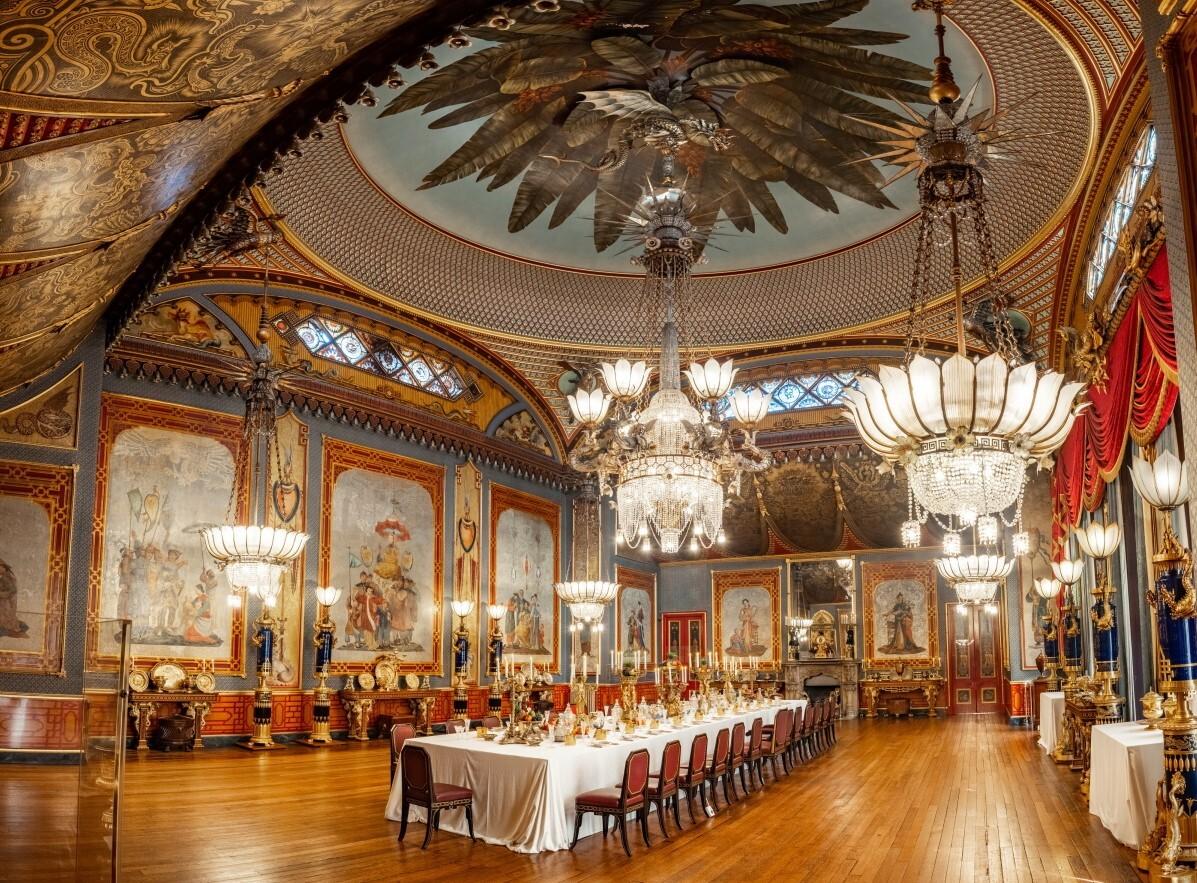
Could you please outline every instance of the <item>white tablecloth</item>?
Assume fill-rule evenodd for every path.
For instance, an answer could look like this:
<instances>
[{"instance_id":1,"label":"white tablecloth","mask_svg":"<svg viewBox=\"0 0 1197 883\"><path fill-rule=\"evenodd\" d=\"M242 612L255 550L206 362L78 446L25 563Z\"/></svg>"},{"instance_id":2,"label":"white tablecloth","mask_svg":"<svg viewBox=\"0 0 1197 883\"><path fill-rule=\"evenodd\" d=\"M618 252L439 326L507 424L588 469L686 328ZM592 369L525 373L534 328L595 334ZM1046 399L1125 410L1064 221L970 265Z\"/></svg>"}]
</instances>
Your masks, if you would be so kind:
<instances>
[{"instance_id":1,"label":"white tablecloth","mask_svg":"<svg viewBox=\"0 0 1197 883\"><path fill-rule=\"evenodd\" d=\"M1045 691L1040 695L1039 726L1040 737L1039 744L1049 754L1053 751L1061 728L1065 704L1063 691Z\"/></svg>"},{"instance_id":2,"label":"white tablecloth","mask_svg":"<svg viewBox=\"0 0 1197 883\"><path fill-rule=\"evenodd\" d=\"M631 740L611 741L598 748L589 740L579 739L575 746L546 742L536 746L503 745L478 739L474 734L457 734L409 739L408 744L419 744L429 752L436 781L469 787L474 793L473 809L476 835L488 843L503 845L517 852L530 853L569 849L575 819L574 799L579 793L620 784L627 755L634 749L648 748L653 772L658 769L665 743L678 738L682 744L683 765L687 762L693 737L705 731L712 751L717 733L743 720L748 730L757 716L770 725L782 707L804 708L807 700L789 700L773 706L674 729L669 728ZM402 777L396 774L385 814L392 821L402 820ZM452 810L442 814L441 830L468 834L463 810ZM587 836L601 830L601 821L590 814L584 818L580 836ZM410 821L423 821L423 810L413 807L409 816Z\"/></svg>"},{"instance_id":3,"label":"white tablecloth","mask_svg":"<svg viewBox=\"0 0 1197 883\"><path fill-rule=\"evenodd\" d=\"M1122 844L1134 848L1139 847L1155 818L1155 793L1157 785L1163 774L1163 737L1159 730L1148 730L1141 721L1092 726L1090 770L1089 809Z\"/></svg>"}]
</instances>

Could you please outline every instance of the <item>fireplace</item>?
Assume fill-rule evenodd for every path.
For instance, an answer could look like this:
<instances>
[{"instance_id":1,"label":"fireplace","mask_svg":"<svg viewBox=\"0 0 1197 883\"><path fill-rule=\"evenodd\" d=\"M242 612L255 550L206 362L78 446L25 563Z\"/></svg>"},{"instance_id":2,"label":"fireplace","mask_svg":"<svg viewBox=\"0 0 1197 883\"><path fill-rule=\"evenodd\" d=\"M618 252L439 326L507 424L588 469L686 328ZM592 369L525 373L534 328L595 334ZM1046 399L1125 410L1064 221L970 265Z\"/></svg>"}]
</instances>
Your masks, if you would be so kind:
<instances>
[{"instance_id":1,"label":"fireplace","mask_svg":"<svg viewBox=\"0 0 1197 883\"><path fill-rule=\"evenodd\" d=\"M858 688L860 677L860 663L852 659L806 659L795 661L791 660L783 663L786 698L798 698L804 694L812 701L819 701L839 689L841 717L847 718L856 717L859 709Z\"/></svg>"}]
</instances>

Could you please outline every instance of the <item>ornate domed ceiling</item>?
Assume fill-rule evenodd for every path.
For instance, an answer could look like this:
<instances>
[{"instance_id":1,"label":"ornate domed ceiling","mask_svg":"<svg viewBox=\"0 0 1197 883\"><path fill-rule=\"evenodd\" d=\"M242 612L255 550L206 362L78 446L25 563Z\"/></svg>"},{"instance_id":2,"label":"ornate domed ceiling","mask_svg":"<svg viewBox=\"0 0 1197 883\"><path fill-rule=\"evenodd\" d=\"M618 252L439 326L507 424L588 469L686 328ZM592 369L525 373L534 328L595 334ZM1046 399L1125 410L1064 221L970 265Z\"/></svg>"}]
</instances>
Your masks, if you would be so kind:
<instances>
[{"instance_id":1,"label":"ornate domed ceiling","mask_svg":"<svg viewBox=\"0 0 1197 883\"><path fill-rule=\"evenodd\" d=\"M580 105L582 91L636 88L677 115L716 121L732 134L725 154L696 137L679 150L679 171L718 217L694 295L702 340L733 347L806 338L874 322L904 310L913 251L914 188L909 178L881 187L892 168L866 162L888 136L866 122L892 123L892 95L915 101L925 88L926 68L934 54L930 17L897 3L812 4L820 13L796 23L796 5L716 6L728 19L688 16L698 0L648 4L627 1L628 10L652 9L661 20L643 24L630 14L616 25L567 2L557 17L526 14L511 32L475 31L473 46L437 51L443 68L398 90L379 90L377 107L361 107L289 167L266 194L294 237L333 275L423 315L507 337L607 346L641 345L640 293L611 215L637 198L654 169L651 147L623 156L593 103ZM987 177L999 258L1016 258L1053 231L1072 202L1096 137L1096 96L1078 61L1043 21L1019 3L963 0L952 7L948 44L962 86L977 84L977 101L1008 110L1007 127L1040 135L1021 144L1019 161L994 168Z\"/></svg>"}]
</instances>

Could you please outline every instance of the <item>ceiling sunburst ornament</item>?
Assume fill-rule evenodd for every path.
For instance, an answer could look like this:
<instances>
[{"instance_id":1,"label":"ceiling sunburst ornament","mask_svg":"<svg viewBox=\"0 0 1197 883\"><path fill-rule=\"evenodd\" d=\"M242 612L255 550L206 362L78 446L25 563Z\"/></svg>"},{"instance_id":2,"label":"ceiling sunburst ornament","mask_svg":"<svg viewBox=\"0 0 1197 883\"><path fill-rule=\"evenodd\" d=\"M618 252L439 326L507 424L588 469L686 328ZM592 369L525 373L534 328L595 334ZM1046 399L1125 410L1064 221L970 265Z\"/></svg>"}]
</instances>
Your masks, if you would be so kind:
<instances>
[{"instance_id":1,"label":"ceiling sunburst ornament","mask_svg":"<svg viewBox=\"0 0 1197 883\"><path fill-rule=\"evenodd\" d=\"M738 231L754 232L756 213L782 233L788 224L769 187L784 184L824 211L837 212L836 193L879 208L894 207L882 190L886 180L867 158L877 154L884 131L875 124L899 126L901 117L882 102L893 99L924 103L927 72L922 66L866 48L897 43L906 35L837 26L841 20L866 8L869 0L826 0L770 6L727 0L569 0L543 13L530 8L511 13L503 29L479 28L468 35L491 43L405 88L381 113L385 116L421 108L425 113L449 110L429 124L440 129L484 119L472 136L424 177L423 189L475 175L492 191L522 176L508 219L509 231L521 231L553 205L549 228L562 224L594 192L594 243L599 252L614 244L651 180L659 180L667 144L687 178L697 241L704 239L722 213Z\"/></svg>"}]
</instances>

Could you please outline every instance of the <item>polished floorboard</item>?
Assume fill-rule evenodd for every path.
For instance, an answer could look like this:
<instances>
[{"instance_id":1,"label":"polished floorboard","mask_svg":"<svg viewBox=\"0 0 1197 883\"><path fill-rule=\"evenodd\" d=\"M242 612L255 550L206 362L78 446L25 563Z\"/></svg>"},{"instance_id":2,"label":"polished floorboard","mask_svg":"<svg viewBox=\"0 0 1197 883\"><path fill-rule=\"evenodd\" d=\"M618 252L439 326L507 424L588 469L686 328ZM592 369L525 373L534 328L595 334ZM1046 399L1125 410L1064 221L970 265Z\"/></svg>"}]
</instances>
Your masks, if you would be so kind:
<instances>
[{"instance_id":1,"label":"polished floorboard","mask_svg":"<svg viewBox=\"0 0 1197 883\"><path fill-rule=\"evenodd\" d=\"M617 836L584 838L575 851L526 856L442 832L422 851L423 825L410 826L404 845L395 841L399 826L382 818L388 790L388 753L383 742L251 754L231 747L185 755L131 754L126 776L123 881L510 881L789 881L1134 881L1133 852L1118 845L1087 809L1077 790L1078 776L1050 762L1027 730L1011 728L1001 718L982 717L844 722L837 747L733 807L692 827L683 807L684 831L666 843L654 823L652 849L633 838L633 859L626 859ZM0 774L0 880L70 880L76 767L3 766Z\"/></svg>"}]
</instances>

